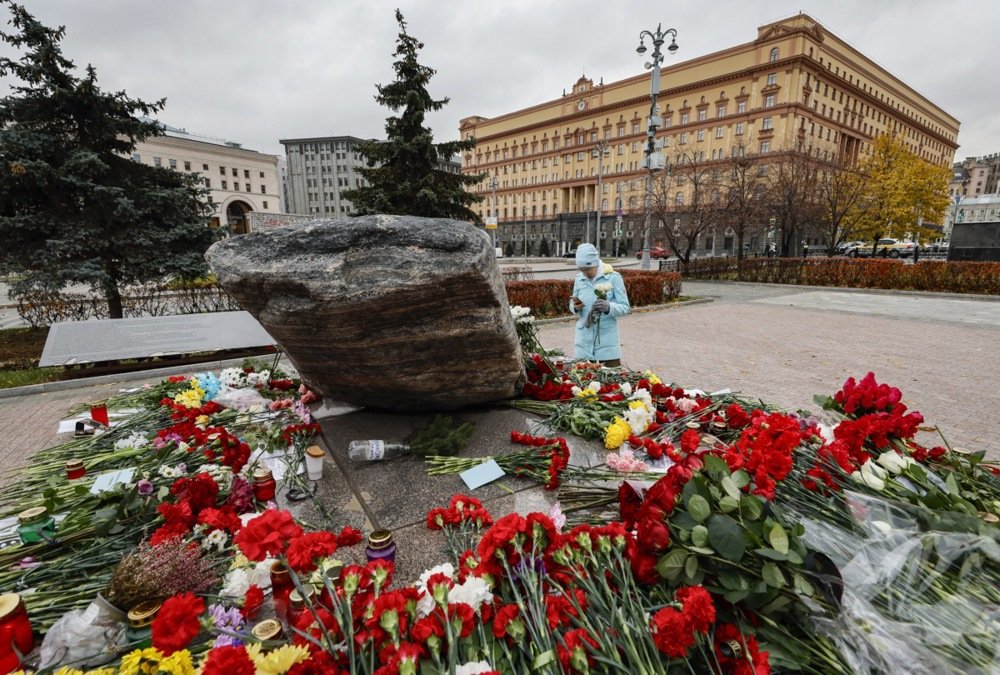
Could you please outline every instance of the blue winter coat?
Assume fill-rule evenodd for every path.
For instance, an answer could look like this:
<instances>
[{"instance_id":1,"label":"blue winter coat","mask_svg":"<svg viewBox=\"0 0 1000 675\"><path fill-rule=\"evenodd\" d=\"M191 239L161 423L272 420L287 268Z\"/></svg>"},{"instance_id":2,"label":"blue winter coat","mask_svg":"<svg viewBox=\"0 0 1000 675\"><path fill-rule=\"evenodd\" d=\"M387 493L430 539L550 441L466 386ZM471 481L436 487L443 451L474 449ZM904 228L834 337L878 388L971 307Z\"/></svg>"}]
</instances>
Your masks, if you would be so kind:
<instances>
[{"instance_id":1,"label":"blue winter coat","mask_svg":"<svg viewBox=\"0 0 1000 675\"><path fill-rule=\"evenodd\" d=\"M569 302L571 313L578 315L575 333L575 358L593 361L607 361L621 358L620 336L617 319L630 313L631 309L624 283L620 274L616 272L606 274L602 272L592 280L582 273L578 273L575 279L572 296L580 299L584 304L579 312L574 309L572 298ZM606 295L611 309L609 313L600 315L600 321L591 320L590 326L586 325L586 320L597 297L595 289L598 285L610 283L613 289Z\"/></svg>"}]
</instances>

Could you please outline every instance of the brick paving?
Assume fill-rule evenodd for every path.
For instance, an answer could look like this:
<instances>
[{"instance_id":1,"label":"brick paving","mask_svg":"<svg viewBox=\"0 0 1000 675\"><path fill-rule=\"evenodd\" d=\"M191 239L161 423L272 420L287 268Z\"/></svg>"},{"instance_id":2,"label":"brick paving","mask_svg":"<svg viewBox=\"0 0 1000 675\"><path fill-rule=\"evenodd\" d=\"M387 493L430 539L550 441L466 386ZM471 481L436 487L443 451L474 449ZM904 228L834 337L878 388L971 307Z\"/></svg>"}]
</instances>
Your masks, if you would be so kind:
<instances>
[{"instance_id":1,"label":"brick paving","mask_svg":"<svg viewBox=\"0 0 1000 675\"><path fill-rule=\"evenodd\" d=\"M624 364L637 369L650 368L663 379L712 392L726 387L789 408L816 411L813 395L834 393L850 375L858 379L873 370L878 380L899 387L909 408L922 412L928 425L938 425L952 446L986 450L989 457L1000 462L1000 397L995 370L1000 349L1000 327L974 327L929 316L924 319L898 318L818 310L772 304L774 296L802 292L788 287L685 283L685 294L722 294L715 302L634 314L620 321ZM558 347L572 355L573 324L562 322L541 326L540 337L546 348ZM924 434L923 442L940 444L940 436ZM752 302L754 296L771 298L768 304Z\"/></svg>"},{"instance_id":2,"label":"brick paving","mask_svg":"<svg viewBox=\"0 0 1000 675\"><path fill-rule=\"evenodd\" d=\"M834 393L848 376L860 377L872 369L880 380L900 387L910 408L921 411L929 424L939 425L953 446L987 450L990 457L1000 461L1000 398L994 369L1000 345L1000 327L982 327L942 321L934 317L919 319L851 314L753 302L757 298L793 293L796 289L762 286L748 289L720 284L686 284L686 293L721 296L711 303L636 313L622 321L623 353L627 366L653 370L666 380L711 391L727 387L783 406L815 410L812 395ZM69 438L56 433L57 424L75 404L98 399L140 384L140 380L0 399L0 486L13 468L24 464L33 452ZM560 322L541 326L542 344L572 353L572 323Z\"/></svg>"}]
</instances>

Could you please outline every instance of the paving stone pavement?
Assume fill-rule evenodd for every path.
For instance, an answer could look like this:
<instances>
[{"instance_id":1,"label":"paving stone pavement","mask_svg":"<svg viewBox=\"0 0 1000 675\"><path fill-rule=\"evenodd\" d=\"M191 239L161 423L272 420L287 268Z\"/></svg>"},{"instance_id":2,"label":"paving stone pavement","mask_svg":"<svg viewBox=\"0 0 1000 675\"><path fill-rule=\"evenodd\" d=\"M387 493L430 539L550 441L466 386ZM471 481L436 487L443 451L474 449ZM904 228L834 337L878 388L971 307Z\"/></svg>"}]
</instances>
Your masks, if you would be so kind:
<instances>
[{"instance_id":1,"label":"paving stone pavement","mask_svg":"<svg viewBox=\"0 0 1000 675\"><path fill-rule=\"evenodd\" d=\"M966 321L968 299L958 296L871 293L854 289L847 291L856 301L849 311L817 307L797 299L816 290L773 285L684 282L684 295L714 296L714 302L658 311L637 312L621 321L623 363L635 369L653 369L662 379L712 392L726 387L782 406L818 410L812 399L815 394L832 395L850 375L859 379L872 370L878 380L900 388L908 408L922 412L928 425L937 425L952 445L986 452L993 460L1000 461L1000 391L995 370L1000 352L1000 320L971 324ZM559 322L540 327L541 344L573 354L573 323ZM982 313L1000 318L1000 300L980 300ZM940 436L922 433L920 441L940 445ZM913 312L913 306L923 304L928 308L924 316Z\"/></svg>"},{"instance_id":2,"label":"paving stone pavement","mask_svg":"<svg viewBox=\"0 0 1000 675\"><path fill-rule=\"evenodd\" d=\"M813 394L833 394L850 375L859 378L871 369L880 380L901 388L908 406L923 413L928 423L940 427L952 445L985 450L992 459L1000 461L1000 398L995 369L1000 348L1000 325L988 323L974 325L937 313L923 317L912 313L913 296L903 296L907 311L896 317L885 313L885 294L880 294L878 315L857 307L848 312L796 305L795 296L816 290L764 285L685 282L685 295L714 296L714 302L636 313L621 322L624 361L630 368L655 370L664 380L712 391L726 387L782 406L815 410ZM101 399L125 387L137 386L142 380L96 385L62 391L0 398L0 486L15 467L23 465L33 452L66 439L56 433L57 424L75 404ZM572 353L573 323L557 322L541 326L542 344ZM935 436L923 436L924 442L940 442Z\"/></svg>"}]
</instances>

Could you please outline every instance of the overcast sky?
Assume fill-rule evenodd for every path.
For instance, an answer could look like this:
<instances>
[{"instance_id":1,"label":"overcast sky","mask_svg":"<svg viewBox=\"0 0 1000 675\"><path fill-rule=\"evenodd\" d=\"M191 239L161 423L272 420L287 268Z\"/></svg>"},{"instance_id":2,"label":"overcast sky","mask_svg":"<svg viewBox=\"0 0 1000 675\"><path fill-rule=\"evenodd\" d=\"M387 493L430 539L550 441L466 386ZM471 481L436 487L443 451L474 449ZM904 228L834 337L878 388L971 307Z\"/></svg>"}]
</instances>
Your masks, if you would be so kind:
<instances>
[{"instance_id":1,"label":"overcast sky","mask_svg":"<svg viewBox=\"0 0 1000 675\"><path fill-rule=\"evenodd\" d=\"M675 27L680 50L665 61L669 65L753 40L759 26L803 11L961 121L957 158L1000 152L1000 87L996 86L994 66L1000 22L1000 3L995 0L729 0L674 2L625 0L234 0L27 0L28 9L47 26L65 25L64 53L81 69L89 63L96 67L100 86L146 100L168 99L161 121L199 135L224 138L264 152L284 154L278 139L347 134L364 137L384 137L385 110L374 101L375 83L391 82L396 23L392 12L398 5L407 20L409 33L425 43L419 61L437 70L429 88L433 97L450 97L451 103L427 118L437 140L456 139L459 119L470 115L495 116L559 97L581 75L610 82L641 73L643 61L635 52L640 30ZM10 18L6 8L0 8L3 23Z\"/></svg>"}]
</instances>

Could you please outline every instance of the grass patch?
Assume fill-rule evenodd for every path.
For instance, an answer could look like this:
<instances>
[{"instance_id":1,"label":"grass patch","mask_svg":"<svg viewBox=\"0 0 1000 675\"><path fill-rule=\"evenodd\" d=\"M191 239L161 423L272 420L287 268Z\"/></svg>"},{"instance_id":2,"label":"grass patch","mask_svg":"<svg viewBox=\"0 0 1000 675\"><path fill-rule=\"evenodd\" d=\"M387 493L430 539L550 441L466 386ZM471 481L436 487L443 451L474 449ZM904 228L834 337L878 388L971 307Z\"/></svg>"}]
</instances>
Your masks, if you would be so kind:
<instances>
[{"instance_id":1,"label":"grass patch","mask_svg":"<svg viewBox=\"0 0 1000 675\"><path fill-rule=\"evenodd\" d=\"M13 370L9 369L0 370L0 389L10 388L55 381L64 379L64 372L62 368L58 367L50 367L46 368L33 368Z\"/></svg>"},{"instance_id":2,"label":"grass patch","mask_svg":"<svg viewBox=\"0 0 1000 675\"><path fill-rule=\"evenodd\" d=\"M0 330L0 369L21 369L37 367L48 333L48 328L19 327Z\"/></svg>"}]
</instances>

